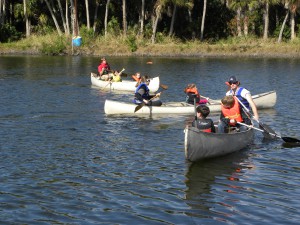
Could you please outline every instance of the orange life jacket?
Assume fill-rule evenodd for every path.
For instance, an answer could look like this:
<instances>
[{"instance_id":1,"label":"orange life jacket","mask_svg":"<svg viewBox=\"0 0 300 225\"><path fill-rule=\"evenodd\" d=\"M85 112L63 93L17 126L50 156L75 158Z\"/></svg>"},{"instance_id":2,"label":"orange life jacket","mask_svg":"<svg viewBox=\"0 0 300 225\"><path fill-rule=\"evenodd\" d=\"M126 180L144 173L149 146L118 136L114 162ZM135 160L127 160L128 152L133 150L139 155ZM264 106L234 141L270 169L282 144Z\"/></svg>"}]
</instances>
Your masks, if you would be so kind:
<instances>
[{"instance_id":1,"label":"orange life jacket","mask_svg":"<svg viewBox=\"0 0 300 225\"><path fill-rule=\"evenodd\" d=\"M199 99L200 97L199 93L196 87L193 88L187 88L185 89L185 93L191 93L196 94Z\"/></svg>"},{"instance_id":2,"label":"orange life jacket","mask_svg":"<svg viewBox=\"0 0 300 225\"><path fill-rule=\"evenodd\" d=\"M132 77L136 82L137 80L137 82L141 80L141 77L139 78L134 75L132 75Z\"/></svg>"},{"instance_id":3,"label":"orange life jacket","mask_svg":"<svg viewBox=\"0 0 300 225\"><path fill-rule=\"evenodd\" d=\"M231 119L235 119L238 122L243 122L242 115L241 117L240 107L238 102L235 97L234 100L234 106L231 108L225 108L222 103L221 110L225 118ZM236 124L231 124L230 122L230 125L234 125Z\"/></svg>"}]
</instances>

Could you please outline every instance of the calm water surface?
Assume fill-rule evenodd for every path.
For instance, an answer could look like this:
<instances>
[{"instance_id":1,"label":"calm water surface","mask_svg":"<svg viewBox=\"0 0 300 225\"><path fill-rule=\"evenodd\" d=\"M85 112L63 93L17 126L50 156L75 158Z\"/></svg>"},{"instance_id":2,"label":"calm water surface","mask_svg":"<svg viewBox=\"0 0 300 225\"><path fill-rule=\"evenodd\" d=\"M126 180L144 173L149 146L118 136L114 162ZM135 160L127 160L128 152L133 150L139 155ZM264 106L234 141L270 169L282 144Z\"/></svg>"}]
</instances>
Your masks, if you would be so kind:
<instances>
[{"instance_id":1,"label":"calm water surface","mask_svg":"<svg viewBox=\"0 0 300 225\"><path fill-rule=\"evenodd\" d=\"M133 97L131 93L114 93L103 91L91 86L89 73L98 69L99 57L80 57L0 56L1 103L0 120L0 224L299 224L300 216L299 204L300 188L299 168L300 147L291 148L284 146L282 140L269 141L263 140L260 132L256 133L253 145L242 151L224 157L191 164L184 159L184 139L183 128L193 119L193 115L188 116L130 117L105 116L103 109L105 99L129 100ZM299 118L300 59L253 59L183 58L108 58L112 68L119 69L124 67L129 74L137 71L152 76L159 75L163 84L169 85L169 89L160 97L164 101L184 101L183 89L187 83L196 82L202 95L214 98L222 98L226 90L225 82L230 75L237 75L243 86L247 87L255 94L272 90L277 90L278 99L275 109L260 111L260 119L285 136L300 137ZM153 61L152 65L145 64L149 60Z\"/></svg>"}]
</instances>

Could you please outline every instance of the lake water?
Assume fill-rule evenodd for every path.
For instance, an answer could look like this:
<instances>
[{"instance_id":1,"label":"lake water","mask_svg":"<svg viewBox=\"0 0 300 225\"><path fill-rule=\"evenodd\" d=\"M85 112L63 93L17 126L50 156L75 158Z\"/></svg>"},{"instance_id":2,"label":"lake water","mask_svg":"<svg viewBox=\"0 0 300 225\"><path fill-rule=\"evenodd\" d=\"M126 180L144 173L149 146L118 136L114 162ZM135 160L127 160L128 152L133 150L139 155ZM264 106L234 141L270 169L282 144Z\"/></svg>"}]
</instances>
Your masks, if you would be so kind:
<instances>
[{"instance_id":1,"label":"lake water","mask_svg":"<svg viewBox=\"0 0 300 225\"><path fill-rule=\"evenodd\" d=\"M256 131L254 143L246 149L224 157L193 163L186 162L184 155L184 127L193 120L193 115L187 116L169 115L156 117L138 116L123 117L117 116L106 116L103 110L105 99L130 100L134 94L102 91L90 85L90 72L96 72L100 57L79 57L0 56L1 107L0 116L0 224L252 224L299 224L300 216L299 202L300 190L299 166L300 148L284 146L282 139L269 141L263 139L262 133ZM161 96L161 101L183 101L185 97L183 91L185 85L192 82L196 83L202 95L212 98L222 98L226 90L225 81L232 75L236 75L244 87L250 88L252 95L276 89L278 98L274 109L259 111L261 121L267 124L283 136L300 137L299 118L300 59L224 58L160 58L138 57L112 57L107 59L112 68L120 70L124 67L129 75L137 71L152 76L159 75L162 83L170 87ZM152 66L145 63L152 60Z\"/></svg>"}]
</instances>

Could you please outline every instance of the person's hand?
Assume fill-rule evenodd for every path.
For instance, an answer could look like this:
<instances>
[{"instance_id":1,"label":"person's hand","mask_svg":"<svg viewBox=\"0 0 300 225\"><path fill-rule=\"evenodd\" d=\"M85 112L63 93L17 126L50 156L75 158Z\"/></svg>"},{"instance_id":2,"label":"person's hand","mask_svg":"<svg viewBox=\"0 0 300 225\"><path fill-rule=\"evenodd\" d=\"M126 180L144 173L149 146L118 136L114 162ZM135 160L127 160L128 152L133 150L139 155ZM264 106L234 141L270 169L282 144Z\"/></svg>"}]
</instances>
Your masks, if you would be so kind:
<instances>
[{"instance_id":1,"label":"person's hand","mask_svg":"<svg viewBox=\"0 0 300 225\"><path fill-rule=\"evenodd\" d=\"M160 97L161 93L157 93L156 96L159 97Z\"/></svg>"},{"instance_id":2,"label":"person's hand","mask_svg":"<svg viewBox=\"0 0 300 225\"><path fill-rule=\"evenodd\" d=\"M234 119L230 119L230 123L233 124L237 123L236 122L236 120Z\"/></svg>"},{"instance_id":3,"label":"person's hand","mask_svg":"<svg viewBox=\"0 0 300 225\"><path fill-rule=\"evenodd\" d=\"M146 104L150 103L149 102L148 100L144 99L143 98L143 102Z\"/></svg>"},{"instance_id":4,"label":"person's hand","mask_svg":"<svg viewBox=\"0 0 300 225\"><path fill-rule=\"evenodd\" d=\"M258 115L257 116L253 116L253 119L257 121L259 120Z\"/></svg>"}]
</instances>

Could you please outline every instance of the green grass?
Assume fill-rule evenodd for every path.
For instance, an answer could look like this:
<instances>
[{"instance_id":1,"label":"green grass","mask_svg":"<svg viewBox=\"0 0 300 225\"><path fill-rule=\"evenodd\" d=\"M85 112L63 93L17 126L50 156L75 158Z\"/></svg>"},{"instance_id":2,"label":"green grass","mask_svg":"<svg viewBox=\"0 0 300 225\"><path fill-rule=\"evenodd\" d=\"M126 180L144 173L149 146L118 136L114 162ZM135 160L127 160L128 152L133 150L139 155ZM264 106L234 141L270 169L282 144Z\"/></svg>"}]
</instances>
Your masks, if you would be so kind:
<instances>
[{"instance_id":1,"label":"green grass","mask_svg":"<svg viewBox=\"0 0 300 225\"><path fill-rule=\"evenodd\" d=\"M201 42L199 40L189 41L182 41L175 38L171 38L166 36L159 38L160 42L152 44L150 40L143 39L137 36L128 35L127 37L121 36L108 35L106 38L103 36L92 37L92 35L86 36L82 36L83 40L82 46L72 48L72 36L59 36L55 33L47 35L43 36L32 35L32 36L13 43L0 43L0 54L14 54L19 53L55 55L70 55L75 53L85 55L104 55L127 56L134 55L169 56L267 56L300 57L300 40L298 39L291 42L287 42L277 43L277 39L269 39L266 41L252 37L246 38L232 38L225 40L221 40L215 43Z\"/></svg>"}]
</instances>

